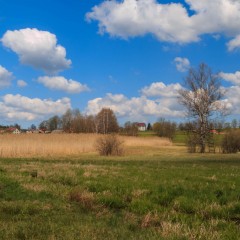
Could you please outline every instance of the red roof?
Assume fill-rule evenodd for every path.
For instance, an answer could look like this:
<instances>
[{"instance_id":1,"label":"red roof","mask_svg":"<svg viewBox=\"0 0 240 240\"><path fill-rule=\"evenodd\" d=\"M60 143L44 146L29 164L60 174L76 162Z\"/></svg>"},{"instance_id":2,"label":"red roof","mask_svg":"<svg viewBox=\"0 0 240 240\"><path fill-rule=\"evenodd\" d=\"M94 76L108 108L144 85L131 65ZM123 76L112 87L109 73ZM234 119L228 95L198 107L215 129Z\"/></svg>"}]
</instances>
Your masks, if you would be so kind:
<instances>
[{"instance_id":1,"label":"red roof","mask_svg":"<svg viewBox=\"0 0 240 240\"><path fill-rule=\"evenodd\" d=\"M144 123L137 123L137 126L142 127L146 127L146 124Z\"/></svg>"},{"instance_id":2,"label":"red roof","mask_svg":"<svg viewBox=\"0 0 240 240\"><path fill-rule=\"evenodd\" d=\"M11 127L6 130L10 131L14 131L18 128L12 127Z\"/></svg>"},{"instance_id":3,"label":"red roof","mask_svg":"<svg viewBox=\"0 0 240 240\"><path fill-rule=\"evenodd\" d=\"M218 134L218 131L214 129L209 131L212 133Z\"/></svg>"}]
</instances>

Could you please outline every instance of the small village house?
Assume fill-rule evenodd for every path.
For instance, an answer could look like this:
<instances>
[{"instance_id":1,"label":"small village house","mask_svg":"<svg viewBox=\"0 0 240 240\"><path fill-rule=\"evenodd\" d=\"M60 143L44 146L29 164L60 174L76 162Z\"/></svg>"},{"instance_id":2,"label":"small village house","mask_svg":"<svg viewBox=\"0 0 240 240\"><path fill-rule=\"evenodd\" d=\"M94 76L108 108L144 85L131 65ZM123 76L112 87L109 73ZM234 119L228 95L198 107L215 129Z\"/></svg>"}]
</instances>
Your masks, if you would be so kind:
<instances>
[{"instance_id":1,"label":"small village house","mask_svg":"<svg viewBox=\"0 0 240 240\"><path fill-rule=\"evenodd\" d=\"M10 128L8 128L6 132L13 134L20 134L21 132L18 128L12 127Z\"/></svg>"},{"instance_id":2,"label":"small village house","mask_svg":"<svg viewBox=\"0 0 240 240\"><path fill-rule=\"evenodd\" d=\"M138 130L141 131L146 131L146 124L144 123L137 123Z\"/></svg>"}]
</instances>

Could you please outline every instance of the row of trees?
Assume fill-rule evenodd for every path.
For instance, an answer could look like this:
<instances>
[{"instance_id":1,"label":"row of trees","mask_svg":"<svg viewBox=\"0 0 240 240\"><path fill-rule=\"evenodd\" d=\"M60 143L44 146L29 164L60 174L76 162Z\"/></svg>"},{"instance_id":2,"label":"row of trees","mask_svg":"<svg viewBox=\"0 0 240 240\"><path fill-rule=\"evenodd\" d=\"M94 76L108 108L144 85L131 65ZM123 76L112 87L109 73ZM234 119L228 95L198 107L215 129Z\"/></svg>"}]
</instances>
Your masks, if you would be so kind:
<instances>
[{"instance_id":1,"label":"row of trees","mask_svg":"<svg viewBox=\"0 0 240 240\"><path fill-rule=\"evenodd\" d=\"M39 128L45 130L49 131L53 131L57 129L61 129L66 132L71 133L100 133L105 134L118 132L119 127L116 116L112 110L108 108L103 108L96 116L90 115L82 115L78 109L73 110L69 109L60 117L56 115L40 123Z\"/></svg>"},{"instance_id":2,"label":"row of trees","mask_svg":"<svg viewBox=\"0 0 240 240\"><path fill-rule=\"evenodd\" d=\"M177 124L174 122L164 120L166 119L160 118L161 119L157 122L153 124L153 131L156 132L159 137L165 137L171 139L173 139L174 136L177 128Z\"/></svg>"},{"instance_id":3,"label":"row of trees","mask_svg":"<svg viewBox=\"0 0 240 240\"><path fill-rule=\"evenodd\" d=\"M123 135L134 136L138 136L138 129L137 122L126 122L123 127L119 127L116 116L112 110L108 108L103 108L96 116L90 115L82 115L78 109L73 110L69 109L60 117L56 115L52 117L47 120L42 121L39 126L40 129L51 131L58 129L61 129L69 133L100 133L105 134L110 133L114 133L118 132ZM148 122L147 130L153 130L158 136L162 137L173 138L177 130L188 132L188 133L194 131L200 127L198 121L191 121L182 123L178 123L167 120L163 118L161 118L152 125ZM215 129L219 131L226 129L230 129L239 128L238 122L235 118L231 123L225 123L222 121L214 121L209 123L209 129ZM31 129L36 129L36 126L32 124Z\"/></svg>"},{"instance_id":4,"label":"row of trees","mask_svg":"<svg viewBox=\"0 0 240 240\"><path fill-rule=\"evenodd\" d=\"M232 122L216 121L211 121L209 124L209 129L214 129L219 131L220 133L223 130L232 129L236 129L240 128L240 121L238 121L235 119L233 119ZM193 129L193 126L191 125L195 125L195 121L191 121L189 122L179 123L177 127L179 130L184 131L185 131L189 129Z\"/></svg>"}]
</instances>

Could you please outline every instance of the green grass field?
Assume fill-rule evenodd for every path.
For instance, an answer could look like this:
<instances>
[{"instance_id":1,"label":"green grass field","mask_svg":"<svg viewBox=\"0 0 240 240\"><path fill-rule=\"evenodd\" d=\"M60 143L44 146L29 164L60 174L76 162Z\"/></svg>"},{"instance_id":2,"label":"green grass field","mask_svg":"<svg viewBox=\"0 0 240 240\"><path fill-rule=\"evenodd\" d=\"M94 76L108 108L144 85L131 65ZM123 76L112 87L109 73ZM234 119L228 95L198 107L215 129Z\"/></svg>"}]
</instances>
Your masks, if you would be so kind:
<instances>
[{"instance_id":1,"label":"green grass field","mask_svg":"<svg viewBox=\"0 0 240 240\"><path fill-rule=\"evenodd\" d=\"M90 239L215 239L240 239L240 158L239 154L231 155L209 154L187 154L183 147L174 147L163 149L148 150L138 156L113 157L107 158L91 154L84 154L78 157L70 158L46 159L0 159L0 239ZM37 177L33 176L37 170Z\"/></svg>"},{"instance_id":2,"label":"green grass field","mask_svg":"<svg viewBox=\"0 0 240 240\"><path fill-rule=\"evenodd\" d=\"M187 135L185 131L176 131L176 133L173 139L174 144L179 146L183 146L186 145L187 137ZM216 134L214 134L213 137L215 145L218 148L218 150L221 145L222 141L224 135Z\"/></svg>"}]
</instances>

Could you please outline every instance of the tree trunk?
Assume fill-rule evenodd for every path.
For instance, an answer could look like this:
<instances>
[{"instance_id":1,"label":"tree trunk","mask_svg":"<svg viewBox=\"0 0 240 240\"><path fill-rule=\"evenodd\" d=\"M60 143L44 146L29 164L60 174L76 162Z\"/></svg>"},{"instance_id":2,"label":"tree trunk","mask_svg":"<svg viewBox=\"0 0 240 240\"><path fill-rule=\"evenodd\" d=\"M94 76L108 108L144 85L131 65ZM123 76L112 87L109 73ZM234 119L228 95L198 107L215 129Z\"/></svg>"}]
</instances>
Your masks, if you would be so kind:
<instances>
[{"instance_id":1,"label":"tree trunk","mask_svg":"<svg viewBox=\"0 0 240 240\"><path fill-rule=\"evenodd\" d=\"M206 143L206 137L205 136L201 136L200 141L200 153L205 153Z\"/></svg>"}]
</instances>

